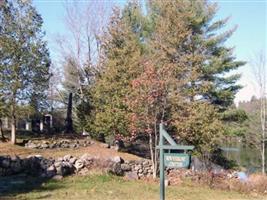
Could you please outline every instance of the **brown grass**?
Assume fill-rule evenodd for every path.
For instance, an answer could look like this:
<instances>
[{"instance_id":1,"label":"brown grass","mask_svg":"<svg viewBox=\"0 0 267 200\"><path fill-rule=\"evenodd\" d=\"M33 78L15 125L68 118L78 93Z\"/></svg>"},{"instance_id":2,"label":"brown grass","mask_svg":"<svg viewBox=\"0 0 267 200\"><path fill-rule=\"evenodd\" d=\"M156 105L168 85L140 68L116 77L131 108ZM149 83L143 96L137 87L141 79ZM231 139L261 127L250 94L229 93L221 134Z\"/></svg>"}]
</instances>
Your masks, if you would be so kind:
<instances>
[{"instance_id":1,"label":"brown grass","mask_svg":"<svg viewBox=\"0 0 267 200\"><path fill-rule=\"evenodd\" d=\"M256 194L258 193L267 195L267 177L266 175L258 174L253 174L249 176L248 181L243 183L237 180L232 180L228 181L228 186L229 184L230 189L240 192L245 193L252 193Z\"/></svg>"},{"instance_id":2,"label":"brown grass","mask_svg":"<svg viewBox=\"0 0 267 200\"><path fill-rule=\"evenodd\" d=\"M118 152L113 149L108 149L103 147L102 148L100 143L99 142L95 142L91 145L87 147L82 147L75 149L68 148L60 149L29 149L21 146L15 145L13 145L9 143L1 143L0 141L0 155L7 155L14 156L16 155L22 157L26 157L30 155L41 155L48 158L49 157L56 158L64 156L69 154L73 156L80 156L84 154L88 154L94 156L96 156L102 158L107 158L115 156L121 156L123 159L128 160L136 160L141 159L141 158L131 154L126 153Z\"/></svg>"}]
</instances>

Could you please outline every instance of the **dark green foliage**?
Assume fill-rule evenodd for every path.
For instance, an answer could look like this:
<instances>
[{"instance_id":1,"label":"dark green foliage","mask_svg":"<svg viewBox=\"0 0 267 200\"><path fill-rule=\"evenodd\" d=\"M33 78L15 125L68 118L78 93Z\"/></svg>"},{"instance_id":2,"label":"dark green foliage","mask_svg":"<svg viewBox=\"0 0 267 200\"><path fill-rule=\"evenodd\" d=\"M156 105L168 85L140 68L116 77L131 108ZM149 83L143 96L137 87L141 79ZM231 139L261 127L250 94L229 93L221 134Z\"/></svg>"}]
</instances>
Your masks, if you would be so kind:
<instances>
[{"instance_id":1,"label":"dark green foliage","mask_svg":"<svg viewBox=\"0 0 267 200\"><path fill-rule=\"evenodd\" d=\"M104 59L102 71L96 79L96 83L92 93L93 94L95 118L93 125L93 131L107 134L132 136L131 130L145 132L151 130L152 125L143 122L155 122L155 128L161 120L166 121L175 134L188 143L195 145L200 152L210 151L218 145L222 138L223 134L228 132L227 127L229 123L233 123L237 126L245 120L247 115L242 111L227 111L233 103L234 96L241 87L235 83L241 77L237 74L229 76L224 76L245 63L237 61L233 55L233 48L225 47L225 42L236 29L225 30L221 29L226 26L228 19L214 20L217 9L216 4L205 1L180 1L176 0L167 2L158 0L148 1L146 5L147 11L146 16L142 11L141 3L131 2L120 11L116 10L108 27L108 32L103 39ZM241 130L230 131L235 135L240 135ZM154 98L153 103L148 104Z\"/></svg>"},{"instance_id":2,"label":"dark green foliage","mask_svg":"<svg viewBox=\"0 0 267 200\"><path fill-rule=\"evenodd\" d=\"M130 92L131 82L140 72L138 65L143 51L142 45L140 39L141 30L139 30L136 19L138 19L140 12L140 7L133 7L130 3L128 8L127 6L124 11L120 12L119 9L115 11L109 25L107 34L103 37L103 44L104 56L103 67L100 73L96 78L96 81L92 91L95 108L95 117L94 122L91 126L95 133L104 133L107 135L129 135L129 110L126 104L126 100L127 96Z\"/></svg>"},{"instance_id":3,"label":"dark green foliage","mask_svg":"<svg viewBox=\"0 0 267 200\"><path fill-rule=\"evenodd\" d=\"M49 70L50 60L46 42L43 41L44 32L41 29L43 22L41 16L37 13L36 9L32 6L31 1L25 1L15 0L17 1L4 0L0 6L0 84L0 91L5 97L11 109L10 115L12 119L12 142L16 142L14 140L17 109L18 104L23 104L30 103L36 112L41 111L45 104L46 92L48 88L48 83L50 76Z\"/></svg>"}]
</instances>

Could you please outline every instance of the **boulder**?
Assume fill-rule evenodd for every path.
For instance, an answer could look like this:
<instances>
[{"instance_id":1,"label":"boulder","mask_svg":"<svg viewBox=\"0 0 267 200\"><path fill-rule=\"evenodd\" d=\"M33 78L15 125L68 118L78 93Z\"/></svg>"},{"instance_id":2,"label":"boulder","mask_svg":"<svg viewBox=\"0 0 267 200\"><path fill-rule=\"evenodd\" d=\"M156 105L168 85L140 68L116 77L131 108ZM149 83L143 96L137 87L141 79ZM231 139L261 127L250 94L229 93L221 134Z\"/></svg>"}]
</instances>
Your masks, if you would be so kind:
<instances>
[{"instance_id":1,"label":"boulder","mask_svg":"<svg viewBox=\"0 0 267 200\"><path fill-rule=\"evenodd\" d=\"M57 168L61 166L62 162L63 161L56 161L54 164L55 167Z\"/></svg>"},{"instance_id":2,"label":"boulder","mask_svg":"<svg viewBox=\"0 0 267 200\"><path fill-rule=\"evenodd\" d=\"M45 149L49 148L49 145L45 143L43 144L42 145L41 143L40 148Z\"/></svg>"},{"instance_id":3,"label":"boulder","mask_svg":"<svg viewBox=\"0 0 267 200\"><path fill-rule=\"evenodd\" d=\"M131 166L129 164L123 163L125 164L121 164L121 169L124 171L131 171Z\"/></svg>"},{"instance_id":4,"label":"boulder","mask_svg":"<svg viewBox=\"0 0 267 200\"><path fill-rule=\"evenodd\" d=\"M114 144L116 152L117 151L121 151L125 148L124 143L122 140L115 140Z\"/></svg>"},{"instance_id":5,"label":"boulder","mask_svg":"<svg viewBox=\"0 0 267 200\"><path fill-rule=\"evenodd\" d=\"M69 162L74 165L77 160L77 158L75 157L73 157L69 159Z\"/></svg>"},{"instance_id":6,"label":"boulder","mask_svg":"<svg viewBox=\"0 0 267 200\"><path fill-rule=\"evenodd\" d=\"M120 156L116 156L111 159L111 160L116 163L123 163L124 161Z\"/></svg>"},{"instance_id":7,"label":"boulder","mask_svg":"<svg viewBox=\"0 0 267 200\"><path fill-rule=\"evenodd\" d=\"M0 166L0 176L5 176L12 175L13 172L12 172L10 168L1 168Z\"/></svg>"},{"instance_id":8,"label":"boulder","mask_svg":"<svg viewBox=\"0 0 267 200\"><path fill-rule=\"evenodd\" d=\"M70 143L69 148L75 148L80 146L77 144L71 144Z\"/></svg>"},{"instance_id":9,"label":"boulder","mask_svg":"<svg viewBox=\"0 0 267 200\"><path fill-rule=\"evenodd\" d=\"M56 174L59 175L64 176L72 174L74 171L74 167L71 165L67 163L62 163L60 166L56 167Z\"/></svg>"},{"instance_id":10,"label":"boulder","mask_svg":"<svg viewBox=\"0 0 267 200\"><path fill-rule=\"evenodd\" d=\"M31 149L36 148L38 147L38 145L34 143L28 142L25 146L28 148L33 148Z\"/></svg>"},{"instance_id":11,"label":"boulder","mask_svg":"<svg viewBox=\"0 0 267 200\"><path fill-rule=\"evenodd\" d=\"M20 160L16 160L18 161L13 161L10 163L10 167L13 172L17 173L21 171L22 171L22 166Z\"/></svg>"},{"instance_id":12,"label":"boulder","mask_svg":"<svg viewBox=\"0 0 267 200\"><path fill-rule=\"evenodd\" d=\"M42 169L46 169L50 166L54 164L54 160L50 159L46 159L44 158L40 160L40 165Z\"/></svg>"},{"instance_id":13,"label":"boulder","mask_svg":"<svg viewBox=\"0 0 267 200\"><path fill-rule=\"evenodd\" d=\"M8 168L9 167L11 162L10 157L4 157L1 161L0 166L4 168Z\"/></svg>"},{"instance_id":14,"label":"boulder","mask_svg":"<svg viewBox=\"0 0 267 200\"><path fill-rule=\"evenodd\" d=\"M70 148L70 144L66 143L62 143L64 144L61 144L61 148Z\"/></svg>"},{"instance_id":15,"label":"boulder","mask_svg":"<svg viewBox=\"0 0 267 200\"><path fill-rule=\"evenodd\" d=\"M110 148L110 145L106 143L101 143L101 147L106 148Z\"/></svg>"},{"instance_id":16,"label":"boulder","mask_svg":"<svg viewBox=\"0 0 267 200\"><path fill-rule=\"evenodd\" d=\"M205 162L200 159L196 157L193 157L191 160L191 169L194 171L211 171L215 173L222 171L223 169L222 167L210 161Z\"/></svg>"},{"instance_id":17,"label":"boulder","mask_svg":"<svg viewBox=\"0 0 267 200\"><path fill-rule=\"evenodd\" d=\"M48 178L54 177L56 174L56 169L54 165L52 165L46 169L46 174Z\"/></svg>"},{"instance_id":18,"label":"boulder","mask_svg":"<svg viewBox=\"0 0 267 200\"><path fill-rule=\"evenodd\" d=\"M108 171L110 173L118 176L122 176L124 173L121 167L121 164L119 163L113 163L109 166Z\"/></svg>"},{"instance_id":19,"label":"boulder","mask_svg":"<svg viewBox=\"0 0 267 200\"><path fill-rule=\"evenodd\" d=\"M75 169L75 167L69 162L63 162L62 165L62 175L64 176L69 175L74 173Z\"/></svg>"},{"instance_id":20,"label":"boulder","mask_svg":"<svg viewBox=\"0 0 267 200\"><path fill-rule=\"evenodd\" d=\"M49 148L52 149L56 147L56 144L52 144L54 143L50 144L49 143Z\"/></svg>"},{"instance_id":21,"label":"boulder","mask_svg":"<svg viewBox=\"0 0 267 200\"><path fill-rule=\"evenodd\" d=\"M69 155L65 155L63 158L64 161L69 161L72 157L72 156L68 154Z\"/></svg>"},{"instance_id":22,"label":"boulder","mask_svg":"<svg viewBox=\"0 0 267 200\"><path fill-rule=\"evenodd\" d=\"M84 164L84 160L82 159L78 159L78 161L77 159L74 165L74 166L76 170L76 171L80 171L85 165Z\"/></svg>"}]
</instances>

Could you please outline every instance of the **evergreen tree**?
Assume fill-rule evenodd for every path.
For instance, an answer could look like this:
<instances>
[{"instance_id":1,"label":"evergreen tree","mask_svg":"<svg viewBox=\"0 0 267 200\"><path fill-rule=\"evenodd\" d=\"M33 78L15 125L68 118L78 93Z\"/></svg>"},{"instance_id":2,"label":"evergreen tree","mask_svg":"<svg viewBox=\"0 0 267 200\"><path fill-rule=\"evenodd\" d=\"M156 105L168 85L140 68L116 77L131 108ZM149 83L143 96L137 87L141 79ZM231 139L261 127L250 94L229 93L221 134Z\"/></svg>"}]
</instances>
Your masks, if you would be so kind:
<instances>
[{"instance_id":1,"label":"evergreen tree","mask_svg":"<svg viewBox=\"0 0 267 200\"><path fill-rule=\"evenodd\" d=\"M136 16L140 14L140 7L136 6L131 8L132 4L129 4L122 13L119 9L115 10L108 27L108 31L103 40L103 49L104 53L103 57L103 68L96 80L95 86L93 89L95 111L94 130L98 133L103 132L101 133L110 134L115 136L122 135L128 135L129 116L129 109L126 103L127 96L130 94L131 81L140 73L138 63L143 52L139 34L141 28L135 23L140 23L143 21L138 21Z\"/></svg>"},{"instance_id":2,"label":"evergreen tree","mask_svg":"<svg viewBox=\"0 0 267 200\"><path fill-rule=\"evenodd\" d=\"M159 123L163 121L177 137L180 143L187 143L195 145L197 151L201 153L204 157L209 159L209 155L219 144L225 132L222 113L228 110L233 102L233 98L240 87L236 83L240 75L224 76L229 72L244 64L244 62L237 61L233 55L233 49L226 47L224 43L233 33L234 29L222 33L221 28L226 24L227 20L213 21L216 13L216 5L207 1L182 1L178 0L168 1L154 0L148 2L148 12L146 16L141 13L142 7L137 3L130 3L124 9L122 14L117 10L109 25L108 33L104 39L104 59L102 71L97 78L94 90L95 110L95 131L113 135L120 134L126 135L130 133L134 136L145 133L149 135L151 156L153 163L155 176L157 161L157 155L155 147L157 143Z\"/></svg>"},{"instance_id":3,"label":"evergreen tree","mask_svg":"<svg viewBox=\"0 0 267 200\"><path fill-rule=\"evenodd\" d=\"M155 20L159 27L155 32L156 38L161 38L152 42L157 45L154 49L163 49L159 55L163 55L166 59L167 62L174 63L177 73L177 83L180 83L177 94L181 97L173 96L172 107L172 114L171 119L179 134L182 134L184 139L193 144L195 144L199 151L203 151L206 148L201 148L196 141L192 141L193 138L197 138L201 133L200 129L196 129L192 130L195 126L197 115L202 116L199 124L212 127L212 123L217 124L218 129L210 132L210 137L205 138L215 138L216 143L205 141L211 146L217 144L219 136L224 132L217 123L221 121L222 117L216 113L224 111L232 105L234 97L240 86L236 85L239 75L234 75L226 77L225 74L235 69L244 64L244 62L236 61L233 55L233 48L228 48L223 44L231 35L235 29L221 33L220 30L227 23L227 19L216 21L213 20L217 10L216 4L210 3L207 1L177 1L165 2L156 0L151 2L150 6L151 14ZM183 37L181 29L172 27L179 27L178 23L184 26L182 30L188 30ZM180 41L171 35L180 33ZM206 115L205 112L213 112L213 114ZM180 17L180 23L174 20ZM195 133L194 137L190 137L191 133ZM204 120L203 116L208 118ZM166 26L169 21L170 25Z\"/></svg>"},{"instance_id":4,"label":"evergreen tree","mask_svg":"<svg viewBox=\"0 0 267 200\"><path fill-rule=\"evenodd\" d=\"M7 99L10 106L11 128L11 140L14 145L16 141L16 127L17 109L18 105L30 101L31 98L42 97L45 93L50 76L49 72L50 60L48 50L46 46L46 42L43 41L43 37L44 33L41 29L43 22L41 16L37 13L36 9L32 6L31 1L22 1L18 0L14 1L5 0L0 6L0 76L1 87L0 91ZM43 101L38 99L38 104Z\"/></svg>"}]
</instances>

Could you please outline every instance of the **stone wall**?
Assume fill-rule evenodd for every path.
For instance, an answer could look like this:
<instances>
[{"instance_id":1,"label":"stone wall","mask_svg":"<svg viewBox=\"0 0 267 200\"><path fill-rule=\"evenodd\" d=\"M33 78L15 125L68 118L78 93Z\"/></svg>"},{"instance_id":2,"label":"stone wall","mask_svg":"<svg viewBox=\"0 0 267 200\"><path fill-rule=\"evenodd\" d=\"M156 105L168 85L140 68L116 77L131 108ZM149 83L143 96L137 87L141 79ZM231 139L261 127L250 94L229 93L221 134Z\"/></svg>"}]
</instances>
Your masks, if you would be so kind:
<instances>
[{"instance_id":1,"label":"stone wall","mask_svg":"<svg viewBox=\"0 0 267 200\"><path fill-rule=\"evenodd\" d=\"M25 145L25 147L30 148L39 149L43 149L66 148L73 148L86 147L92 144L93 142L90 140L70 140L64 139L66 140L33 140L35 141L29 140Z\"/></svg>"},{"instance_id":2,"label":"stone wall","mask_svg":"<svg viewBox=\"0 0 267 200\"><path fill-rule=\"evenodd\" d=\"M0 176L7 176L16 174L21 173L25 173L30 175L39 176L47 178L58 177L62 177L73 174L81 174L85 175L92 169L100 169L106 172L112 173L121 176L125 176L129 179L137 179L152 176L152 168L151 161L147 160L128 161L124 161L121 157L117 156L106 159L102 159L98 157L91 156L87 154L85 154L80 157L76 157L69 155L64 156L57 159L48 159L41 156L42 155L29 156L26 158L21 158L17 156L12 157L8 156L0 156Z\"/></svg>"}]
</instances>

